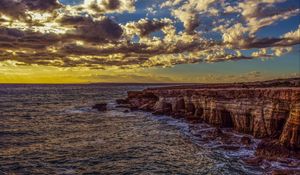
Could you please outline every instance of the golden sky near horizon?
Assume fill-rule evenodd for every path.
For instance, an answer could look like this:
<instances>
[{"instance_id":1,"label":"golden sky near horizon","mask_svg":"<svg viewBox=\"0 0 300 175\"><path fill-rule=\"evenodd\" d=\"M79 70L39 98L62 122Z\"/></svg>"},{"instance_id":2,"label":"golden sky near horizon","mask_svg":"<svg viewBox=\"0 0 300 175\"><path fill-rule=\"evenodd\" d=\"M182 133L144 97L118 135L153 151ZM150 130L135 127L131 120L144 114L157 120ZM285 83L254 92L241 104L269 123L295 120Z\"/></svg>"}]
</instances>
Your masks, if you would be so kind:
<instances>
[{"instance_id":1,"label":"golden sky near horizon","mask_svg":"<svg viewBox=\"0 0 300 175\"><path fill-rule=\"evenodd\" d=\"M0 83L80 83L103 82L136 82L141 83L174 82L223 82L252 81L279 78L300 77L300 72L300 20L300 6L298 1L290 0L239 0L235 1L225 0L78 0L0 0Z\"/></svg>"}]
</instances>

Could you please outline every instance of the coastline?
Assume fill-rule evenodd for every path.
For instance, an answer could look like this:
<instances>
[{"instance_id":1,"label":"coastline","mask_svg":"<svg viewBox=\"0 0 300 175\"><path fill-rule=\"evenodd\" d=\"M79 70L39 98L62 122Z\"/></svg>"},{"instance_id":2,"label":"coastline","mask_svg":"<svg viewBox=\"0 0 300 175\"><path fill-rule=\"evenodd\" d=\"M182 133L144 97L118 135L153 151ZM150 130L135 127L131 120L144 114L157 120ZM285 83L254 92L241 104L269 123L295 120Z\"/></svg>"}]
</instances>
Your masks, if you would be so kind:
<instances>
[{"instance_id":1,"label":"coastline","mask_svg":"<svg viewBox=\"0 0 300 175\"><path fill-rule=\"evenodd\" d=\"M125 104L133 110L142 110L164 115L182 118L195 122L209 124L217 128L230 128L238 132L251 135L262 140L257 147L255 155L267 159L272 160L280 158L293 158L300 159L300 98L300 78L295 79L277 80L265 82L243 83L208 85L195 86L191 85L185 86L175 86L152 88L146 89L142 91L129 91L126 99L117 101L120 104ZM243 143L252 142L248 138L244 138Z\"/></svg>"}]
</instances>

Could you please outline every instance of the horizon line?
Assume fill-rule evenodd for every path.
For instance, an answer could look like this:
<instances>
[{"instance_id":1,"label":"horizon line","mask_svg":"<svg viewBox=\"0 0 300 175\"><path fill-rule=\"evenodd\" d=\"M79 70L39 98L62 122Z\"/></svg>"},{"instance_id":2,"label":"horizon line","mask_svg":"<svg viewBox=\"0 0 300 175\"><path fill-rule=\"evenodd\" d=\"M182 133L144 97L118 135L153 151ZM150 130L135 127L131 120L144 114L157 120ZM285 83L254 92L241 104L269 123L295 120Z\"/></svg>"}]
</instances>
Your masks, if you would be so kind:
<instances>
[{"instance_id":1,"label":"horizon line","mask_svg":"<svg viewBox=\"0 0 300 175\"><path fill-rule=\"evenodd\" d=\"M92 82L74 83L0 83L0 85L85 85L104 84L118 84L123 85L121 84L136 85L166 85L171 84L169 85L180 84L221 84L229 84L246 83L265 82L270 82L274 81L287 80L300 79L300 77L293 77L289 78L280 78L270 79L258 81L253 81L227 82L222 82L214 83L216 82L211 83L191 82L149 82L141 83L143 82Z\"/></svg>"}]
</instances>

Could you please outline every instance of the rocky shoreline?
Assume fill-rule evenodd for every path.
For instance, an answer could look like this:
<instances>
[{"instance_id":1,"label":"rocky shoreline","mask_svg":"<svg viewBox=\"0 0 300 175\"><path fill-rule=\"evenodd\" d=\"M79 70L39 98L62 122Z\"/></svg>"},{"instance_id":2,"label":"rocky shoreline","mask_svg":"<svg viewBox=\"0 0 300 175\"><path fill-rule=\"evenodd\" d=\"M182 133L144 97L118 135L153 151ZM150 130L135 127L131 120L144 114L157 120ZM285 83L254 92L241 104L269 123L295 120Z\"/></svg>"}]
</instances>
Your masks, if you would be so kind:
<instances>
[{"instance_id":1,"label":"rocky shoreline","mask_svg":"<svg viewBox=\"0 0 300 175\"><path fill-rule=\"evenodd\" d=\"M120 104L127 104L131 109L149 111L158 114L162 114L177 117L181 117L194 122L203 122L219 128L230 128L238 132L249 134L257 138L262 139L256 150L256 156L272 159L278 158L289 157L300 159L299 149L300 151L300 78L294 78L296 79L279 80L263 82L226 84L202 85L192 85L152 88L146 89L142 91L130 91L126 99L116 101ZM250 142L249 138L244 138L241 142L246 144ZM217 136L223 135L216 129Z\"/></svg>"}]
</instances>

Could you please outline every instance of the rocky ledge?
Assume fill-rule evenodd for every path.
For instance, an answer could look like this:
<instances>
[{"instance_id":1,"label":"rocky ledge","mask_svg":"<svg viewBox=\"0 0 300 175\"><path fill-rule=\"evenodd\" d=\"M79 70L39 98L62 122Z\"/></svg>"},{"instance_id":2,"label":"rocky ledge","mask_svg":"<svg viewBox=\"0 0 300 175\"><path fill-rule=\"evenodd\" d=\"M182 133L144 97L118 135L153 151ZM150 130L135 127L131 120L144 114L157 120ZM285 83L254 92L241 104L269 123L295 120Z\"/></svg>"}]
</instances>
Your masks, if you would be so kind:
<instances>
[{"instance_id":1,"label":"rocky ledge","mask_svg":"<svg viewBox=\"0 0 300 175\"><path fill-rule=\"evenodd\" d=\"M193 85L153 88L146 89L142 91L129 91L127 99L122 103L126 102L133 109L151 111L157 114L161 114L170 115L176 117L181 117L198 122L204 122L219 127L232 128L239 132L250 134L257 138L262 138L263 142L258 147L257 154L271 156L276 155L288 155L292 152L293 155L299 155L300 145L300 78L294 79L280 80L264 82L225 84L201 85Z\"/></svg>"}]
</instances>

